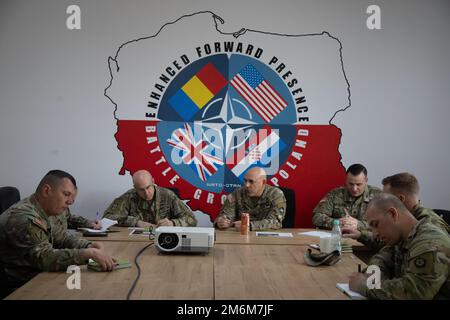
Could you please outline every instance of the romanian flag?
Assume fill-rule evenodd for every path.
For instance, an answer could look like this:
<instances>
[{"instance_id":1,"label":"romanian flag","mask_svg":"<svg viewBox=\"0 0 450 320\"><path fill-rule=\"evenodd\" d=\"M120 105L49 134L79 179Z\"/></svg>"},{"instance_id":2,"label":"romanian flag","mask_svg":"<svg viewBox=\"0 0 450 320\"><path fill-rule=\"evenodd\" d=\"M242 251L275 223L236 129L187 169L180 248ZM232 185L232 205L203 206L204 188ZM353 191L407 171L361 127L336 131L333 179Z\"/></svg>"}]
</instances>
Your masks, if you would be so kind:
<instances>
[{"instance_id":1,"label":"romanian flag","mask_svg":"<svg viewBox=\"0 0 450 320\"><path fill-rule=\"evenodd\" d=\"M194 115L201 109L227 84L227 80L222 75L215 67L212 63L209 63L204 66L188 81L177 91L175 95L170 98L168 102L178 113L185 121L191 120Z\"/></svg>"}]
</instances>

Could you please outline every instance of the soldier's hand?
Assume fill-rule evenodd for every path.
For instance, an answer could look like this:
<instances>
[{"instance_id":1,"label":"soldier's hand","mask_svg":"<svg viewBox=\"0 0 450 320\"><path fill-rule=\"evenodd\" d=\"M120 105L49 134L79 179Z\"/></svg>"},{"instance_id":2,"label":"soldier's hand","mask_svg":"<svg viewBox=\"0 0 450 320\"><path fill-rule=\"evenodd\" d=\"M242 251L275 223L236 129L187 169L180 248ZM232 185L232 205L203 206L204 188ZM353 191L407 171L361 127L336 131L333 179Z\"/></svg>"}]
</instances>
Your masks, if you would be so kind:
<instances>
[{"instance_id":1,"label":"soldier's hand","mask_svg":"<svg viewBox=\"0 0 450 320\"><path fill-rule=\"evenodd\" d=\"M157 226L174 226L174 225L173 221L170 220L166 218L159 220Z\"/></svg>"},{"instance_id":2,"label":"soldier's hand","mask_svg":"<svg viewBox=\"0 0 450 320\"><path fill-rule=\"evenodd\" d=\"M103 250L95 248L90 249L94 250L92 259L94 260L101 265L103 271L112 271L116 262L116 261L113 257L109 255Z\"/></svg>"},{"instance_id":3,"label":"soldier's hand","mask_svg":"<svg viewBox=\"0 0 450 320\"><path fill-rule=\"evenodd\" d=\"M350 275L349 280L349 286L350 290L363 294L365 293L366 284L368 276L366 274L358 272L355 272Z\"/></svg>"},{"instance_id":4,"label":"soldier's hand","mask_svg":"<svg viewBox=\"0 0 450 320\"><path fill-rule=\"evenodd\" d=\"M239 233L241 230L241 221L235 221L234 224L234 226Z\"/></svg>"},{"instance_id":5,"label":"soldier's hand","mask_svg":"<svg viewBox=\"0 0 450 320\"><path fill-rule=\"evenodd\" d=\"M99 220L97 220L91 223L91 228L97 230L101 229L102 225L101 221Z\"/></svg>"},{"instance_id":6,"label":"soldier's hand","mask_svg":"<svg viewBox=\"0 0 450 320\"><path fill-rule=\"evenodd\" d=\"M346 216L346 217L340 219L341 224L343 228L352 229L357 229L358 224L358 220L350 216Z\"/></svg>"},{"instance_id":7,"label":"soldier's hand","mask_svg":"<svg viewBox=\"0 0 450 320\"><path fill-rule=\"evenodd\" d=\"M144 228L149 227L156 226L152 224L141 220L140 220L136 223L136 227Z\"/></svg>"},{"instance_id":8,"label":"soldier's hand","mask_svg":"<svg viewBox=\"0 0 450 320\"><path fill-rule=\"evenodd\" d=\"M216 223L219 229L225 229L230 227L231 225L231 220L228 219L224 217L219 217Z\"/></svg>"},{"instance_id":9,"label":"soldier's hand","mask_svg":"<svg viewBox=\"0 0 450 320\"><path fill-rule=\"evenodd\" d=\"M342 231L342 236L345 238L349 238L357 240L361 235L361 232L356 229L349 228L344 227L341 231Z\"/></svg>"}]
</instances>

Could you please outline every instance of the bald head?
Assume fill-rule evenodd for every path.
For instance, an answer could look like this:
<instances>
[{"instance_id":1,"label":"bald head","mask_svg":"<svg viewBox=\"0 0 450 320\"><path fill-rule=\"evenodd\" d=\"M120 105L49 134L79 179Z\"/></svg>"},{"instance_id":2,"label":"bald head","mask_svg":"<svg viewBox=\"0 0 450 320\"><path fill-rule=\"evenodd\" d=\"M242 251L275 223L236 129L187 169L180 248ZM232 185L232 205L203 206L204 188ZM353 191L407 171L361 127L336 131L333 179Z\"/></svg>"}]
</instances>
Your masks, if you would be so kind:
<instances>
[{"instance_id":1,"label":"bald head","mask_svg":"<svg viewBox=\"0 0 450 320\"><path fill-rule=\"evenodd\" d=\"M374 236L378 237L387 244L394 245L407 238L413 227L416 225L417 221L404 205L402 201L392 194L384 193L380 193L371 200L369 204L364 217L372 230Z\"/></svg>"},{"instance_id":2,"label":"bald head","mask_svg":"<svg viewBox=\"0 0 450 320\"><path fill-rule=\"evenodd\" d=\"M154 182L153 178L150 173L146 170L139 170L134 173L132 177L134 187L140 197L146 200L152 200L154 193L154 188L153 186Z\"/></svg>"},{"instance_id":3,"label":"bald head","mask_svg":"<svg viewBox=\"0 0 450 320\"><path fill-rule=\"evenodd\" d=\"M266 173L263 168L257 167L253 167L247 171L244 177L244 184L247 194L251 197L257 197L261 196L264 190L266 182Z\"/></svg>"},{"instance_id":4,"label":"bald head","mask_svg":"<svg viewBox=\"0 0 450 320\"><path fill-rule=\"evenodd\" d=\"M253 167L247 171L246 176L249 175L260 178L266 179L266 173L264 169L260 167Z\"/></svg>"}]
</instances>

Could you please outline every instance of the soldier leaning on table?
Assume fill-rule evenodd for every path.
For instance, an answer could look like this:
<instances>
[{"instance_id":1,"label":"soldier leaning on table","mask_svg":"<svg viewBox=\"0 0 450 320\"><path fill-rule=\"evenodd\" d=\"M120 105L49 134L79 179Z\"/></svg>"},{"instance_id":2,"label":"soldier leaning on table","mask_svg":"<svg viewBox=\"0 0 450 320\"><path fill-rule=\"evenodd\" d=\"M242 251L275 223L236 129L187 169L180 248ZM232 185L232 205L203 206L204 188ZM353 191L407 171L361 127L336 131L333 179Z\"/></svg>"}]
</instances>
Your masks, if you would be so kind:
<instances>
[{"instance_id":1,"label":"soldier leaning on table","mask_svg":"<svg viewBox=\"0 0 450 320\"><path fill-rule=\"evenodd\" d=\"M69 265L86 264L91 257L101 265L103 270L113 270L114 259L104 252L102 245L78 238L74 235L69 234L63 224L57 223L55 217L59 215L66 214L69 207L73 202L76 192L76 181L69 173L59 170L52 170L44 176L33 195L20 201L11 207L0 216L0 284L5 294L22 285L42 271L65 271Z\"/></svg>"},{"instance_id":2,"label":"soldier leaning on table","mask_svg":"<svg viewBox=\"0 0 450 320\"><path fill-rule=\"evenodd\" d=\"M450 235L450 226L438 215L432 210L422 206L420 202L420 187L417 178L413 175L407 172L403 172L383 178L382 182L383 186L383 192L392 194L398 198L412 214L417 220L427 219L431 223L437 226ZM342 232L345 237L353 238L367 246L378 251L380 249L384 246L383 242L373 236L372 232L369 230L357 231L359 230L349 230L343 227Z\"/></svg>"},{"instance_id":3,"label":"soldier leaning on table","mask_svg":"<svg viewBox=\"0 0 450 320\"><path fill-rule=\"evenodd\" d=\"M364 273L354 273L350 276L349 285L351 290L358 292L372 299L450 299L450 238L448 234L436 225L430 223L428 219L417 220L398 198L391 194L383 193L374 197L366 211L365 218L369 224L375 236L379 237L387 244L369 261L369 265L375 265L379 267L381 272L381 281L379 289L375 288L370 289L367 283L368 275Z\"/></svg>"},{"instance_id":4,"label":"soldier leaning on table","mask_svg":"<svg viewBox=\"0 0 450 320\"><path fill-rule=\"evenodd\" d=\"M278 188L270 186L266 184L266 172L261 168L257 167L253 167L245 174L243 187L237 189L228 196L221 210L214 223L219 229L225 229L233 226L239 231L241 226L240 213L248 213L250 218L250 230L259 230L278 229L282 228L282 222L284 218L286 209L286 200L282 191Z\"/></svg>"},{"instance_id":5,"label":"soldier leaning on table","mask_svg":"<svg viewBox=\"0 0 450 320\"><path fill-rule=\"evenodd\" d=\"M145 170L139 170L132 175L134 188L129 190L119 197L115 199L105 211L103 217L118 221L118 226L135 227L176 226L196 226L197 221L191 209L174 194L171 190L157 186L154 182L150 173Z\"/></svg>"}]
</instances>

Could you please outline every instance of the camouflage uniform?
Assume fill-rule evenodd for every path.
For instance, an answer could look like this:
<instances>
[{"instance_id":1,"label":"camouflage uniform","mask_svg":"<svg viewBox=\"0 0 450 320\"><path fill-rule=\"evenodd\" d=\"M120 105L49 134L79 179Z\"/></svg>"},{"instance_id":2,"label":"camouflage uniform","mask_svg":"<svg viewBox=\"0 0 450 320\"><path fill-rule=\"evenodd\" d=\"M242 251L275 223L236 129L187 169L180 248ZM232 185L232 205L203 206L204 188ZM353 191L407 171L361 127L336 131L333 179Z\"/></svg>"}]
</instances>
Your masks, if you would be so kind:
<instances>
[{"instance_id":1,"label":"camouflage uniform","mask_svg":"<svg viewBox=\"0 0 450 320\"><path fill-rule=\"evenodd\" d=\"M4 278L6 277L10 283L22 284L29 280L41 271L65 271L69 265L80 264L84 264L87 262L81 258L81 249L86 248L92 243L78 238L74 235L70 235L60 222L57 224L58 219L49 218L38 203L34 196L31 196L22 200L3 213L0 217L0 259L2 270L0 270Z\"/></svg>"},{"instance_id":2,"label":"camouflage uniform","mask_svg":"<svg viewBox=\"0 0 450 320\"><path fill-rule=\"evenodd\" d=\"M350 194L345 186L337 188L331 191L323 198L319 202L313 211L313 215L312 219L313 225L320 228L331 229L333 220L342 218L346 216L345 208L348 211L349 215L358 220L358 230L364 230L368 228L368 226L365 220L363 220L363 216L367 208L369 201L377 194L381 192L381 190L375 187L367 185L362 195L357 198L354 197Z\"/></svg>"},{"instance_id":3,"label":"camouflage uniform","mask_svg":"<svg viewBox=\"0 0 450 320\"><path fill-rule=\"evenodd\" d=\"M450 235L450 226L438 215L432 210L427 208L422 207L420 204L416 204L411 212L417 220L427 219L431 224L435 225ZM361 236L356 240L372 249L377 251L381 249L384 245L382 241L374 237L370 230L361 230Z\"/></svg>"},{"instance_id":4,"label":"camouflage uniform","mask_svg":"<svg viewBox=\"0 0 450 320\"><path fill-rule=\"evenodd\" d=\"M55 223L59 223L60 225L66 229L90 228L92 227L91 222L87 219L81 216L71 214L69 209L62 214L57 216L53 216L49 218L51 219L55 219Z\"/></svg>"},{"instance_id":5,"label":"camouflage uniform","mask_svg":"<svg viewBox=\"0 0 450 320\"><path fill-rule=\"evenodd\" d=\"M240 213L249 213L250 219L250 230L259 230L278 229L282 228L282 222L284 218L286 209L286 200L282 191L278 188L267 185L265 185L264 191L260 197L250 197L247 195L245 187L241 187L228 196L216 220L220 217L225 217L233 221L240 220Z\"/></svg>"},{"instance_id":6,"label":"camouflage uniform","mask_svg":"<svg viewBox=\"0 0 450 320\"><path fill-rule=\"evenodd\" d=\"M183 202L170 190L155 185L155 192L152 200L148 201L140 197L137 193L135 189L131 189L119 197L114 200L104 213L103 217L118 221L118 226L136 226L137 222L140 220L154 224L157 224L159 220L166 218L171 220L175 226L196 226L197 221L191 209Z\"/></svg>"},{"instance_id":7,"label":"camouflage uniform","mask_svg":"<svg viewBox=\"0 0 450 320\"><path fill-rule=\"evenodd\" d=\"M450 239L449 235L435 225L428 222L427 219L422 219L415 227L406 240L394 246L387 245L369 261L369 265L379 265L381 272L381 289L365 289L365 295L370 298L375 299L450 299L450 281L449 277L450 269Z\"/></svg>"}]
</instances>

